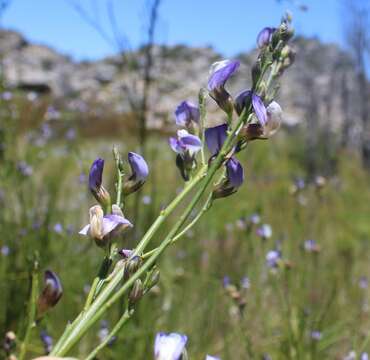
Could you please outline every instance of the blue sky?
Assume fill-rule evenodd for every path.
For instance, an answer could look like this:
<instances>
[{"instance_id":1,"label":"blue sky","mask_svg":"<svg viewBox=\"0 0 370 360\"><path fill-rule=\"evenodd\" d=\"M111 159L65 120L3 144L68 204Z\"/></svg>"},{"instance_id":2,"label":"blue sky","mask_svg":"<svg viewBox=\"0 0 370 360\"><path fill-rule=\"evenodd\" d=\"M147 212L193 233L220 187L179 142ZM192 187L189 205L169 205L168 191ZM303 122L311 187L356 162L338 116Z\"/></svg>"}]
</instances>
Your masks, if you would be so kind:
<instances>
[{"instance_id":1,"label":"blue sky","mask_svg":"<svg viewBox=\"0 0 370 360\"><path fill-rule=\"evenodd\" d=\"M212 45L215 49L227 56L231 56L254 47L256 33L265 25L276 25L286 9L290 9L294 16L294 23L297 33L318 37L324 41L342 43L341 16L340 0L294 0L298 3L303 1L309 8L307 12L300 11L297 7L290 5L288 1L264 0L162 0L157 37L160 43L173 44L181 43L196 46ZM76 59L96 59L114 53L114 49L83 21L66 0L13 0L12 4L2 18L2 26L20 31L30 40L51 46ZM143 43L145 23L145 6L149 0L114 0L119 26L129 40L133 48ZM101 25L108 30L109 26L104 6L107 0L95 0L99 10ZM94 0L79 0L87 9Z\"/></svg>"}]
</instances>

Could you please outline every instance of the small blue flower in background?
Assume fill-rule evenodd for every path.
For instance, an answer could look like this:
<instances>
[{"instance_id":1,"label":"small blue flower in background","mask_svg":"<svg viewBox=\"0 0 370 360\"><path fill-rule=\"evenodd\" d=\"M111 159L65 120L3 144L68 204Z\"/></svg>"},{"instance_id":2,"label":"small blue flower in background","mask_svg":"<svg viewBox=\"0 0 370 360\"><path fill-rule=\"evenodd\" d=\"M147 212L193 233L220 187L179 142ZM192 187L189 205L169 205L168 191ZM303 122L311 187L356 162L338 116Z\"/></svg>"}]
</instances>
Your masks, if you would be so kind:
<instances>
[{"instance_id":1,"label":"small blue flower in background","mask_svg":"<svg viewBox=\"0 0 370 360\"><path fill-rule=\"evenodd\" d=\"M249 220L248 218L250 224L256 225L260 223L261 219L260 215L256 213L254 214L252 214L249 218Z\"/></svg>"},{"instance_id":2,"label":"small blue flower in background","mask_svg":"<svg viewBox=\"0 0 370 360\"><path fill-rule=\"evenodd\" d=\"M10 254L10 250L9 246L5 245L3 245L0 250L1 254L4 256L8 256Z\"/></svg>"},{"instance_id":3,"label":"small blue flower in background","mask_svg":"<svg viewBox=\"0 0 370 360\"><path fill-rule=\"evenodd\" d=\"M224 276L223 279L223 287L225 288L231 285L231 281L229 276Z\"/></svg>"},{"instance_id":4,"label":"small blue flower in background","mask_svg":"<svg viewBox=\"0 0 370 360\"><path fill-rule=\"evenodd\" d=\"M56 223L53 228L54 232L55 232L59 234L63 232L63 228L62 224L58 223Z\"/></svg>"},{"instance_id":5,"label":"small blue flower in background","mask_svg":"<svg viewBox=\"0 0 370 360\"><path fill-rule=\"evenodd\" d=\"M272 235L272 229L270 225L268 224L262 224L258 229L257 227L256 234L259 236L264 239L267 239L271 237Z\"/></svg>"},{"instance_id":6,"label":"small blue flower in background","mask_svg":"<svg viewBox=\"0 0 370 360\"><path fill-rule=\"evenodd\" d=\"M172 137L169 139L169 143L173 151L179 154L183 157L188 157L193 158L195 154L201 150L202 145L201 140L197 136L190 134L185 130L179 130L177 133L177 138Z\"/></svg>"},{"instance_id":7,"label":"small blue flower in background","mask_svg":"<svg viewBox=\"0 0 370 360\"><path fill-rule=\"evenodd\" d=\"M369 356L368 353L364 352L362 354L361 352L360 359L358 360L369 360Z\"/></svg>"},{"instance_id":8,"label":"small blue flower in background","mask_svg":"<svg viewBox=\"0 0 370 360\"><path fill-rule=\"evenodd\" d=\"M44 348L46 354L49 354L52 350L53 345L53 341L52 337L48 334L46 330L42 330L40 333L40 338L43 344Z\"/></svg>"},{"instance_id":9,"label":"small blue flower in background","mask_svg":"<svg viewBox=\"0 0 370 360\"><path fill-rule=\"evenodd\" d=\"M176 333L170 333L168 334L161 332L156 335L155 341L154 352L155 360L179 360L185 348L187 341L187 337L188 336Z\"/></svg>"},{"instance_id":10,"label":"small blue flower in background","mask_svg":"<svg viewBox=\"0 0 370 360\"><path fill-rule=\"evenodd\" d=\"M205 359L206 360L222 360L220 358L209 355L207 355Z\"/></svg>"},{"instance_id":11,"label":"small blue flower in background","mask_svg":"<svg viewBox=\"0 0 370 360\"><path fill-rule=\"evenodd\" d=\"M278 264L281 259L281 252L277 250L270 250L266 255L266 263L269 268L274 268L278 267Z\"/></svg>"},{"instance_id":12,"label":"small blue flower in background","mask_svg":"<svg viewBox=\"0 0 370 360\"><path fill-rule=\"evenodd\" d=\"M365 276L361 276L359 280L359 287L362 289L367 289L368 287L368 278Z\"/></svg>"},{"instance_id":13,"label":"small blue flower in background","mask_svg":"<svg viewBox=\"0 0 370 360\"><path fill-rule=\"evenodd\" d=\"M246 276L242 278L241 281L241 287L244 289L249 289L251 285L250 279Z\"/></svg>"},{"instance_id":14,"label":"small blue flower in background","mask_svg":"<svg viewBox=\"0 0 370 360\"><path fill-rule=\"evenodd\" d=\"M305 251L310 253L313 252L318 252L320 251L320 247L315 240L311 239L309 239L304 241L304 249Z\"/></svg>"},{"instance_id":15,"label":"small blue flower in background","mask_svg":"<svg viewBox=\"0 0 370 360\"><path fill-rule=\"evenodd\" d=\"M264 27L257 36L257 46L260 48L262 48L268 45L271 41L273 33L276 31L276 28L268 27Z\"/></svg>"},{"instance_id":16,"label":"small blue flower in background","mask_svg":"<svg viewBox=\"0 0 370 360\"><path fill-rule=\"evenodd\" d=\"M196 105L189 101L183 101L183 102L179 104L175 111L176 124L179 126L188 127L190 126L192 122L197 123L195 124L199 123L200 114L199 111L198 107Z\"/></svg>"},{"instance_id":17,"label":"small blue flower in background","mask_svg":"<svg viewBox=\"0 0 370 360\"><path fill-rule=\"evenodd\" d=\"M17 164L17 168L18 170L23 176L28 177L32 175L33 173L33 168L28 164L24 161L21 161Z\"/></svg>"},{"instance_id":18,"label":"small blue flower in background","mask_svg":"<svg viewBox=\"0 0 370 360\"><path fill-rule=\"evenodd\" d=\"M321 332L317 330L313 330L310 335L312 340L318 341L322 339L322 334Z\"/></svg>"}]
</instances>

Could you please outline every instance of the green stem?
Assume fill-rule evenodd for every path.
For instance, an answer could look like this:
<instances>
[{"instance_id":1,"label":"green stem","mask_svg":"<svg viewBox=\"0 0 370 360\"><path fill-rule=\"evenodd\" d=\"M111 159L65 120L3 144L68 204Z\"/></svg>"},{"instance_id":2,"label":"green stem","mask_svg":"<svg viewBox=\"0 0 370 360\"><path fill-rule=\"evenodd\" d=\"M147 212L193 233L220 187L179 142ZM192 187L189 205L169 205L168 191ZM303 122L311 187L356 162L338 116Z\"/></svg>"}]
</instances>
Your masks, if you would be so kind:
<instances>
[{"instance_id":1,"label":"green stem","mask_svg":"<svg viewBox=\"0 0 370 360\"><path fill-rule=\"evenodd\" d=\"M38 284L38 272L37 270L38 266L35 262L34 268L32 272L31 285L31 293L28 308L28 324L26 329L25 336L20 348L20 353L18 359L23 360L25 357L29 340L32 330L35 326L35 322L37 310L37 306Z\"/></svg>"},{"instance_id":2,"label":"green stem","mask_svg":"<svg viewBox=\"0 0 370 360\"><path fill-rule=\"evenodd\" d=\"M113 154L116 165L117 172L117 176L116 195L116 205L120 207L121 207L122 192L123 178L124 175L120 168L120 155L118 150L114 145L113 147Z\"/></svg>"},{"instance_id":3,"label":"green stem","mask_svg":"<svg viewBox=\"0 0 370 360\"><path fill-rule=\"evenodd\" d=\"M99 351L101 351L104 347L108 345L109 341L117 334L122 327L129 319L132 315L134 311L135 310L126 310L120 319L117 323L112 330L100 344L84 359L87 360L92 360L95 358Z\"/></svg>"}]
</instances>

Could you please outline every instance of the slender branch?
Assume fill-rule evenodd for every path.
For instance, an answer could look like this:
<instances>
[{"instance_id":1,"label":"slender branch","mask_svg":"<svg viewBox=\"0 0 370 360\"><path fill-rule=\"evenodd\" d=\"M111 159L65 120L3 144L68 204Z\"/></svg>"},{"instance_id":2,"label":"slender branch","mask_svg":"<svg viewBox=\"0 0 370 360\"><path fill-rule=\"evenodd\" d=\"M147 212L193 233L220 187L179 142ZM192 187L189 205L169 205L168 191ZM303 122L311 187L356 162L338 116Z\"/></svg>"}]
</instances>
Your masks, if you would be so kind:
<instances>
[{"instance_id":1,"label":"slender branch","mask_svg":"<svg viewBox=\"0 0 370 360\"><path fill-rule=\"evenodd\" d=\"M98 353L100 351L106 346L108 345L111 340L120 330L123 326L130 318L134 312L133 308L130 310L126 310L122 316L112 330L98 346L84 359L87 360L93 360Z\"/></svg>"},{"instance_id":2,"label":"slender branch","mask_svg":"<svg viewBox=\"0 0 370 360\"><path fill-rule=\"evenodd\" d=\"M31 284L31 291L29 303L28 308L28 322L24 338L20 348L20 353L18 359L23 360L25 357L29 340L32 330L35 326L35 322L37 310L37 306L38 284L38 264L36 260L32 271Z\"/></svg>"}]
</instances>

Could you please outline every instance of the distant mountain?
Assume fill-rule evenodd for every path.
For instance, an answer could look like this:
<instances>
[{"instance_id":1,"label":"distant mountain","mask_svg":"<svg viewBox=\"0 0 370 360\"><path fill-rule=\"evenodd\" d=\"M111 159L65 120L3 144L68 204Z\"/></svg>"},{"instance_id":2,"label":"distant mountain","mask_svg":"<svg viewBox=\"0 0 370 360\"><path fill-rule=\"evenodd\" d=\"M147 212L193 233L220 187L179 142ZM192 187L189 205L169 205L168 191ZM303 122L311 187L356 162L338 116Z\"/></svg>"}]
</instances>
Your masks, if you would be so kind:
<instances>
[{"instance_id":1,"label":"distant mountain","mask_svg":"<svg viewBox=\"0 0 370 360\"><path fill-rule=\"evenodd\" d=\"M128 113L132 111L132 104L138 101L141 87L144 58L143 48L132 54L124 64L121 54L92 62L75 62L47 46L32 44L20 34L14 31L2 30L0 34L0 54L3 64L5 79L10 87L42 93L48 93L73 105L76 109L93 106L119 113ZM341 127L346 118L359 116L356 112L355 71L350 56L336 45L322 43L315 39L297 38L294 43L297 54L295 64L288 70L283 79L279 100L285 111L285 121L287 125L294 125L303 121L310 122L310 117L314 116L316 121L326 124L330 123L330 129L335 130ZM150 108L149 119L150 126L155 128L172 119L172 114L177 104L184 99L196 101L199 88L206 85L209 67L215 61L223 58L211 48L192 48L179 45L168 47L154 47L154 66L152 72L153 84L149 99ZM239 73L228 85L233 94L250 86L250 68L256 56L256 51L236 55L242 63Z\"/></svg>"}]
</instances>

